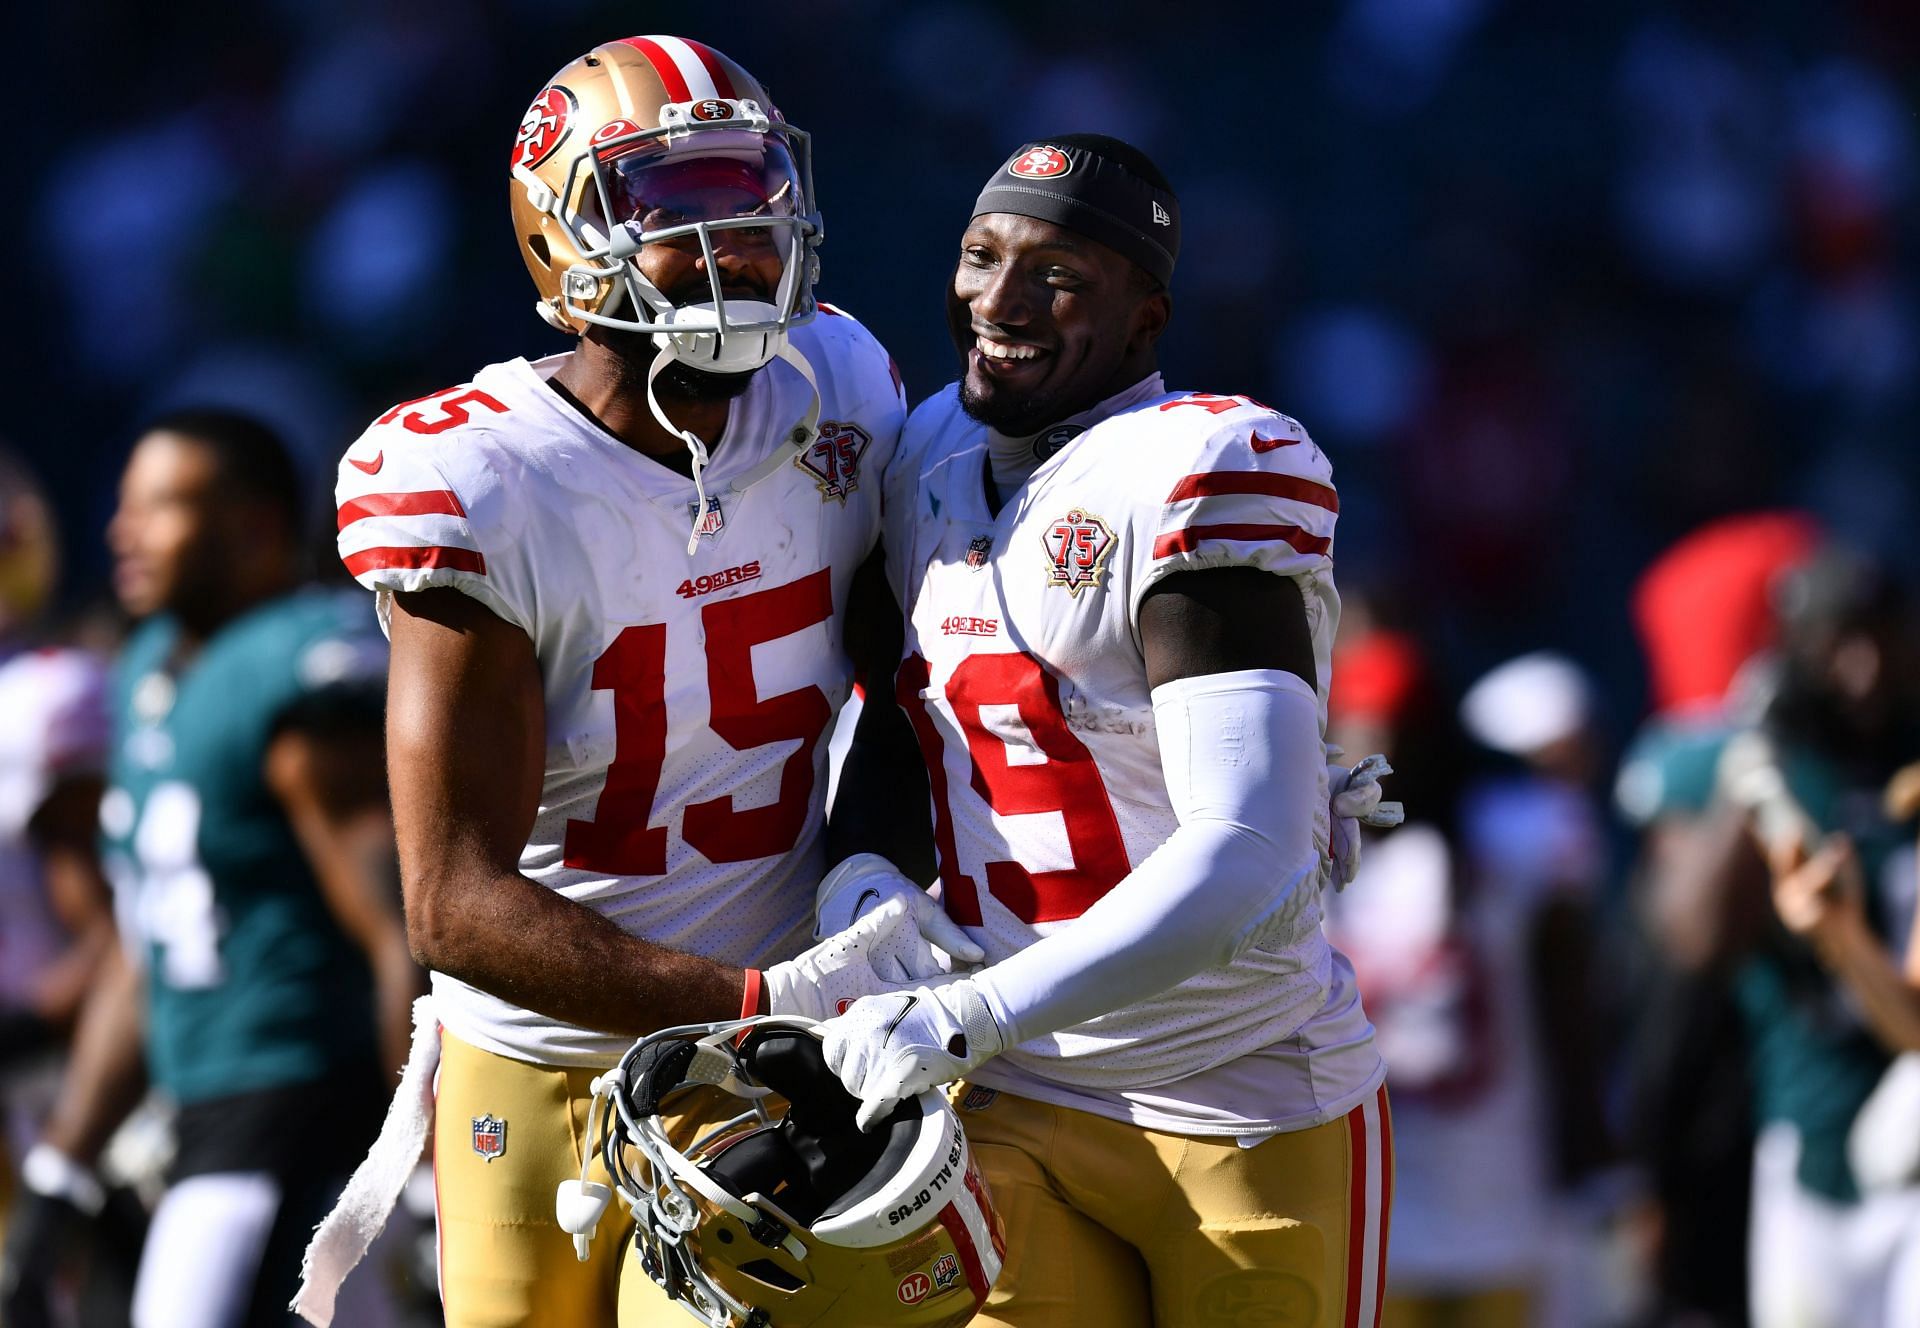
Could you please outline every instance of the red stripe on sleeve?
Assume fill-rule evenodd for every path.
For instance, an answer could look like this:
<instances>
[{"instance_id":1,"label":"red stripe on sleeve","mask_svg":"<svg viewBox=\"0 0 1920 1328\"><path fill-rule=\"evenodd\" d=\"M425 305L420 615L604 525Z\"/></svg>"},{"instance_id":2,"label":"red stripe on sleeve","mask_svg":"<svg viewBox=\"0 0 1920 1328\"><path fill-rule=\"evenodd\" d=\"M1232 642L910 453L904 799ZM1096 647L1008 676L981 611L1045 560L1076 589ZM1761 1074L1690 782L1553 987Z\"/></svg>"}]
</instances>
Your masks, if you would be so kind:
<instances>
[{"instance_id":1,"label":"red stripe on sleeve","mask_svg":"<svg viewBox=\"0 0 1920 1328\"><path fill-rule=\"evenodd\" d=\"M415 569L443 567L485 575L485 560L479 551L443 546L405 547L384 546L365 549L343 556L343 562L349 572L356 577L372 570L399 568Z\"/></svg>"},{"instance_id":2,"label":"red stripe on sleeve","mask_svg":"<svg viewBox=\"0 0 1920 1328\"><path fill-rule=\"evenodd\" d=\"M1349 1128L1352 1178L1349 1199L1349 1239L1344 1328L1359 1328L1367 1206L1367 1146L1364 1107L1356 1107L1345 1117Z\"/></svg>"},{"instance_id":3,"label":"red stripe on sleeve","mask_svg":"<svg viewBox=\"0 0 1920 1328\"><path fill-rule=\"evenodd\" d=\"M1190 526L1159 537L1154 544L1151 556L1157 559L1176 553L1193 551L1203 541L1210 538L1237 541L1263 542L1276 541L1286 543L1299 554L1326 554L1331 548L1331 539L1311 535L1297 526L1281 524L1216 524Z\"/></svg>"},{"instance_id":4,"label":"red stripe on sleeve","mask_svg":"<svg viewBox=\"0 0 1920 1328\"><path fill-rule=\"evenodd\" d=\"M337 530L344 530L356 521L372 517L438 515L465 517L466 513L456 494L449 490L402 493L367 494L342 504L338 510Z\"/></svg>"},{"instance_id":5,"label":"red stripe on sleeve","mask_svg":"<svg viewBox=\"0 0 1920 1328\"><path fill-rule=\"evenodd\" d=\"M1333 488L1297 476L1256 472L1231 471L1190 474L1179 481L1165 500L1168 504L1194 498L1248 494L1272 496L1314 505L1335 513L1339 511L1338 495Z\"/></svg>"},{"instance_id":6,"label":"red stripe on sleeve","mask_svg":"<svg viewBox=\"0 0 1920 1328\"><path fill-rule=\"evenodd\" d=\"M1387 1263L1394 1174L1391 1111L1386 1087L1383 1083L1378 1095L1381 1148L1381 1197L1378 1224L1378 1252L1376 1274L1376 1314L1373 1328L1378 1328L1379 1318L1384 1301L1384 1288Z\"/></svg>"},{"instance_id":7,"label":"red stripe on sleeve","mask_svg":"<svg viewBox=\"0 0 1920 1328\"><path fill-rule=\"evenodd\" d=\"M738 97L724 65L712 49L695 40L682 38L687 47L693 51L706 70L720 96L731 99Z\"/></svg>"},{"instance_id":8,"label":"red stripe on sleeve","mask_svg":"<svg viewBox=\"0 0 1920 1328\"><path fill-rule=\"evenodd\" d=\"M642 52L652 65L671 101L683 102L691 99L689 87L674 60L660 45L645 36L622 39Z\"/></svg>"},{"instance_id":9,"label":"red stripe on sleeve","mask_svg":"<svg viewBox=\"0 0 1920 1328\"><path fill-rule=\"evenodd\" d=\"M976 1309L983 1305L988 1294L989 1284L973 1238L961 1214L953 1203L948 1203L939 1211L938 1220L950 1237L966 1273L969 1287L975 1297Z\"/></svg>"}]
</instances>

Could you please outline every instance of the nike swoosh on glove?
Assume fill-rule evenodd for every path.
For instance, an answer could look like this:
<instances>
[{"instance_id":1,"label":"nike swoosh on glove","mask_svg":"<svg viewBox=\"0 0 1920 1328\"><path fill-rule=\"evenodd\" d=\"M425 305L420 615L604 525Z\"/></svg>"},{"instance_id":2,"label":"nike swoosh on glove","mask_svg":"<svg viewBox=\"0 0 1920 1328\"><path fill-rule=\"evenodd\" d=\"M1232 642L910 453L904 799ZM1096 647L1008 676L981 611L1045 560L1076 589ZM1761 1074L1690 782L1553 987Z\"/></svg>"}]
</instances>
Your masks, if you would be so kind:
<instances>
[{"instance_id":1,"label":"nike swoosh on glove","mask_svg":"<svg viewBox=\"0 0 1920 1328\"><path fill-rule=\"evenodd\" d=\"M906 900L893 899L868 911L853 924L792 959L764 969L763 982L772 1015L800 1016L820 1021L831 1019L864 996L913 989L926 979L914 976L912 970L927 947Z\"/></svg>"},{"instance_id":2,"label":"nike swoosh on glove","mask_svg":"<svg viewBox=\"0 0 1920 1328\"><path fill-rule=\"evenodd\" d=\"M1344 890L1357 875L1361 858L1360 827L1389 828L1403 823L1404 807L1399 801L1383 801L1380 780L1393 772L1384 755L1374 753L1350 768L1333 763L1342 753L1339 747L1328 745L1329 823L1331 862L1330 879L1336 891Z\"/></svg>"},{"instance_id":3,"label":"nike swoosh on glove","mask_svg":"<svg viewBox=\"0 0 1920 1328\"><path fill-rule=\"evenodd\" d=\"M843 860L822 879L816 892L815 940L846 930L871 911L896 898L905 903L922 944L903 957L907 977L924 980L947 976L955 964L974 965L985 960L985 953L946 913L942 905L881 855L861 852Z\"/></svg>"},{"instance_id":4,"label":"nike swoosh on glove","mask_svg":"<svg viewBox=\"0 0 1920 1328\"><path fill-rule=\"evenodd\" d=\"M975 981L963 977L940 986L865 998L821 1028L824 1058L848 1091L860 1099L855 1121L864 1131L886 1116L900 1100L962 1077L1003 1050L1003 1034Z\"/></svg>"}]
</instances>

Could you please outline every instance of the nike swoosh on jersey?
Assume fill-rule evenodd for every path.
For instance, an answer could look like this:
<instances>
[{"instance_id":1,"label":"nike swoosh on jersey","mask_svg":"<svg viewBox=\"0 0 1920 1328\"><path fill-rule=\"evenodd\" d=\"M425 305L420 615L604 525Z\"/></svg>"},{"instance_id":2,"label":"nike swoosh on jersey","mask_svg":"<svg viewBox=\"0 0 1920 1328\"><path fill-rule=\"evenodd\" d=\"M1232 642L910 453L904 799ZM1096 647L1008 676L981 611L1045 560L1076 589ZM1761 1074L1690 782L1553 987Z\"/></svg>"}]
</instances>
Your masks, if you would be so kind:
<instances>
[{"instance_id":1,"label":"nike swoosh on jersey","mask_svg":"<svg viewBox=\"0 0 1920 1328\"><path fill-rule=\"evenodd\" d=\"M352 465L369 475L376 474L380 471L384 463L384 450L378 452L371 462L362 461L356 458L348 458Z\"/></svg>"},{"instance_id":2,"label":"nike swoosh on jersey","mask_svg":"<svg viewBox=\"0 0 1920 1328\"><path fill-rule=\"evenodd\" d=\"M1250 446L1255 453L1259 454L1300 443L1301 439L1281 436L1273 438L1263 438L1256 434L1250 436Z\"/></svg>"}]
</instances>

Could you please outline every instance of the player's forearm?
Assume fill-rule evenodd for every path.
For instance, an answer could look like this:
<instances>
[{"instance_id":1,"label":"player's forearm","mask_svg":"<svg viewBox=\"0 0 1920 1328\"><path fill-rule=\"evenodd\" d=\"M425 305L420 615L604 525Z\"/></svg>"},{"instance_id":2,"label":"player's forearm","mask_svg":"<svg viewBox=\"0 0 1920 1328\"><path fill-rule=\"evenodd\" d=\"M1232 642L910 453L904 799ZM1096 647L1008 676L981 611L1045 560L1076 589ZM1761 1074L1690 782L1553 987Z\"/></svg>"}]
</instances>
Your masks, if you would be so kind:
<instances>
[{"instance_id":1,"label":"player's forearm","mask_svg":"<svg viewBox=\"0 0 1920 1328\"><path fill-rule=\"evenodd\" d=\"M417 962L528 1009L575 1025L635 1037L671 1025L733 1018L740 1013L746 974L741 968L675 951L626 934L607 918L518 874L474 874L408 882L407 896L408 939Z\"/></svg>"},{"instance_id":2,"label":"player's forearm","mask_svg":"<svg viewBox=\"0 0 1920 1328\"><path fill-rule=\"evenodd\" d=\"M111 948L100 964L96 986L81 1012L62 1083L45 1130L44 1141L81 1165L92 1166L114 1131L139 1100L145 1086L145 1068L142 1044L143 1016L139 973L117 948Z\"/></svg>"},{"instance_id":3,"label":"player's forearm","mask_svg":"<svg viewBox=\"0 0 1920 1328\"><path fill-rule=\"evenodd\" d=\"M1892 1051L1920 1051L1920 989L1908 980L1871 930L1847 914L1847 920L1818 933L1812 939L1821 962L1847 987L1859 1004L1874 1035Z\"/></svg>"},{"instance_id":4,"label":"player's forearm","mask_svg":"<svg viewBox=\"0 0 1920 1328\"><path fill-rule=\"evenodd\" d=\"M1316 811L1325 796L1316 696L1303 680L1282 670L1239 670L1174 680L1155 689L1153 699L1168 797L1181 823L1174 833L1078 919L983 973L978 982L1011 1045L1156 996L1205 969L1228 964L1257 936L1270 936L1290 949L1304 937L1320 944L1309 905L1319 887L1321 856L1313 834Z\"/></svg>"}]
</instances>

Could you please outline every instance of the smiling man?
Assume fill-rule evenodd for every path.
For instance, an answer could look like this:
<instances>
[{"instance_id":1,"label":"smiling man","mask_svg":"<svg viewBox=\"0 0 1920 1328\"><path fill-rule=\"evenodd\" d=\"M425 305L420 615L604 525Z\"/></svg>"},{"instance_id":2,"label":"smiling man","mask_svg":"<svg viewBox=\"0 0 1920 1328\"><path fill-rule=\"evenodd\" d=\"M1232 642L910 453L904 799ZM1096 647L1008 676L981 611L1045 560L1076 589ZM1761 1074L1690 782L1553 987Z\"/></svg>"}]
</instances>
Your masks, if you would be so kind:
<instances>
[{"instance_id":1,"label":"smiling man","mask_svg":"<svg viewBox=\"0 0 1920 1328\"><path fill-rule=\"evenodd\" d=\"M414 1077L438 1053L433 1110L440 1268L446 1323L456 1328L682 1321L655 1278L688 1295L671 1270L630 1255L631 1217L610 1212L579 1259L555 1220L559 1183L607 1180L596 1158L582 1171L591 1085L641 1033L761 1011L825 1016L844 998L882 989L867 946L891 939L920 954L902 906L800 962L823 858L824 730L852 685L841 636L854 578L879 537L881 472L893 452L906 406L886 352L856 321L813 300L819 232L806 134L788 123L750 73L704 44L660 33L604 43L559 70L525 112L511 158L513 224L546 321L580 335L568 353L488 366L467 383L389 409L350 449L339 470L339 553L377 602L393 641L387 743L409 942L431 975L438 1041L420 1040ZM319 1238L302 1311L325 1319L335 1244ZM403 1139L404 1096L389 1122Z\"/></svg>"},{"instance_id":2,"label":"smiling man","mask_svg":"<svg viewBox=\"0 0 1920 1328\"><path fill-rule=\"evenodd\" d=\"M1383 1068L1348 965L1320 934L1320 890L1330 874L1325 698L1338 609L1330 562L1337 501L1328 462L1296 421L1242 396L1166 391L1154 366L1169 311L1180 209L1168 182L1139 150L1105 136L1069 135L1023 145L988 182L961 240L948 300L961 380L913 412L889 477L884 541L892 587L907 618L897 689L929 774L941 898L990 963L969 975L907 994L872 995L827 1025L827 1055L868 1118L930 1083L966 1081L955 1091L1011 1240L1005 1272L978 1323L1131 1327L1250 1321L1355 1328L1376 1323L1387 1235L1391 1148ZM848 807L848 847L909 849L897 817L852 843L851 805L898 811L865 791L904 724L877 703L865 714L837 806Z\"/></svg>"}]
</instances>

